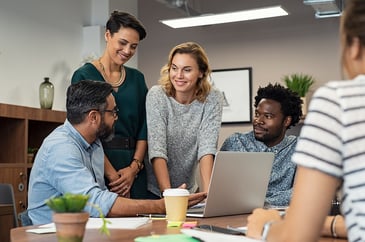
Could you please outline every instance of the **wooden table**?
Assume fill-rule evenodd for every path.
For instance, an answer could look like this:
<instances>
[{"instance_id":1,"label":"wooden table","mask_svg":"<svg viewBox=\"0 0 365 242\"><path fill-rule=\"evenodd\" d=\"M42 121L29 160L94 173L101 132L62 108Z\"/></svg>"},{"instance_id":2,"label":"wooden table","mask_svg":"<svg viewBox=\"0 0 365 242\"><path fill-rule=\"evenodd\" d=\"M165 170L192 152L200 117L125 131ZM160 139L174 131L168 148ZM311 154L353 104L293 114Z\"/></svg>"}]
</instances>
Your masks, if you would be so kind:
<instances>
[{"instance_id":1,"label":"wooden table","mask_svg":"<svg viewBox=\"0 0 365 242\"><path fill-rule=\"evenodd\" d=\"M14 221L13 206L12 204L0 204L0 235L1 241L8 242L10 241L10 232L11 228L13 228Z\"/></svg>"},{"instance_id":2,"label":"wooden table","mask_svg":"<svg viewBox=\"0 0 365 242\"><path fill-rule=\"evenodd\" d=\"M84 238L84 242L100 242L107 241L111 242L116 241L122 241L133 242L135 237L143 236L147 236L153 234L173 234L180 233L180 228L167 228L167 222L164 220L153 220L152 223L147 224L142 226L138 229L132 230L124 230L120 229L116 230L111 230L111 234L110 237L101 234L97 229L90 229L86 230ZM25 232L25 230L31 228L35 228L36 226L25 227L15 228L11 230L11 242L57 242L56 234L45 234L39 235ZM234 216L216 217L212 218L196 219L189 218L188 221L193 221L197 219L199 224L209 224L224 227L228 225L236 227L243 226L246 224L247 215L238 215ZM345 242L348 240L337 240L330 238L323 238L318 242Z\"/></svg>"}]
</instances>

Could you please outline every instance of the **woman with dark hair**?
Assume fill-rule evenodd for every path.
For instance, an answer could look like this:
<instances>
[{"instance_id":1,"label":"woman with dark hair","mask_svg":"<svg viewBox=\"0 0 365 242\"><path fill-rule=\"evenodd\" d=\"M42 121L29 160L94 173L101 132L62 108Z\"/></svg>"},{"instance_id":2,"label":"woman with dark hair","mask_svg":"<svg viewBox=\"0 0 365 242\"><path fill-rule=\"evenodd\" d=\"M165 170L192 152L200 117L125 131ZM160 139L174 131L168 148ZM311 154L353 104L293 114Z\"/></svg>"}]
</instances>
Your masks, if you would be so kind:
<instances>
[{"instance_id":1,"label":"woman with dark hair","mask_svg":"<svg viewBox=\"0 0 365 242\"><path fill-rule=\"evenodd\" d=\"M78 82L82 80L97 80L111 84L118 109L118 119L115 124L115 137L109 142L103 142L105 154L105 170L106 184L109 184L110 190L119 194L119 195L134 198L147 198L147 183L146 172L144 168L144 160L147 147L147 134L146 125L145 102L146 95L148 90L145 82L144 75L139 71L125 65L135 53L139 42L146 37L146 32L142 24L135 17L128 13L114 11L107 22L105 35L106 47L102 56L98 59L90 63L87 63L75 71L72 77L71 83Z\"/></svg>"},{"instance_id":2,"label":"woman with dark hair","mask_svg":"<svg viewBox=\"0 0 365 242\"><path fill-rule=\"evenodd\" d=\"M152 87L148 93L146 103L147 114L149 158L151 162L147 164L148 180L148 189L157 199L165 189L185 186L192 193L197 191L198 187L195 177L197 165L200 164L200 178L201 184L200 191L207 192L210 180L213 164L214 156L217 150L217 146L220 124L221 126L223 95L212 87L209 81L210 69L207 56L203 48L196 43L188 42L176 46L170 52L167 64L162 67L159 85Z\"/></svg>"},{"instance_id":3,"label":"woman with dark hair","mask_svg":"<svg viewBox=\"0 0 365 242\"><path fill-rule=\"evenodd\" d=\"M346 237L346 229L349 242L365 241L365 148L365 0L348 0L341 19L342 66L345 74L349 80L343 81L332 81L317 90L313 96L292 160L298 164L292 200L284 218L280 218L278 211L257 209L248 218L248 236L258 238L267 241L287 241L294 242L299 241L312 242L317 241L321 234L335 237ZM325 217L330 210L331 202L337 191L341 194L342 216Z\"/></svg>"}]
</instances>

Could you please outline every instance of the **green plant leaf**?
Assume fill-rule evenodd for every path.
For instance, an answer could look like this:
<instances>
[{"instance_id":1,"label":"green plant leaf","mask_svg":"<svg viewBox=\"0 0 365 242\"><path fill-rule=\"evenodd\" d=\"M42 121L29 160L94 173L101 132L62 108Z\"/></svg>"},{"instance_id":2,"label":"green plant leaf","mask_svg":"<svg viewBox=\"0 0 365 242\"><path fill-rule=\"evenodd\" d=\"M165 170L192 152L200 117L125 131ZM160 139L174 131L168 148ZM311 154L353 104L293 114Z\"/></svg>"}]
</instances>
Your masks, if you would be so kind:
<instances>
[{"instance_id":1,"label":"green plant leaf","mask_svg":"<svg viewBox=\"0 0 365 242\"><path fill-rule=\"evenodd\" d=\"M86 204L89 198L89 196L88 195L72 194L65 194L63 197L64 200L68 211L72 213L79 212L83 211Z\"/></svg>"},{"instance_id":2,"label":"green plant leaf","mask_svg":"<svg viewBox=\"0 0 365 242\"><path fill-rule=\"evenodd\" d=\"M111 224L111 222L105 219L105 217L101 209L98 205L90 203L86 203L90 206L98 210L100 218L101 218L103 223L100 229L99 230L101 234L104 234L108 236L110 235L110 232L107 226L107 224Z\"/></svg>"},{"instance_id":3,"label":"green plant leaf","mask_svg":"<svg viewBox=\"0 0 365 242\"><path fill-rule=\"evenodd\" d=\"M292 74L283 77L283 80L286 86L291 90L297 93L301 97L305 97L311 86L314 84L315 80L312 76L304 74Z\"/></svg>"},{"instance_id":4,"label":"green plant leaf","mask_svg":"<svg viewBox=\"0 0 365 242\"><path fill-rule=\"evenodd\" d=\"M63 213L67 211L66 205L62 197L58 197L54 198L51 198L47 200L46 199L46 203L50 208L52 210L55 212Z\"/></svg>"},{"instance_id":5,"label":"green plant leaf","mask_svg":"<svg viewBox=\"0 0 365 242\"><path fill-rule=\"evenodd\" d=\"M56 197L51 198L46 200L46 204L50 207L50 209L54 211L54 212L63 213L67 212L72 213L82 212L84 209L89 198L89 195L75 194L74 194L67 193L62 196Z\"/></svg>"}]
</instances>

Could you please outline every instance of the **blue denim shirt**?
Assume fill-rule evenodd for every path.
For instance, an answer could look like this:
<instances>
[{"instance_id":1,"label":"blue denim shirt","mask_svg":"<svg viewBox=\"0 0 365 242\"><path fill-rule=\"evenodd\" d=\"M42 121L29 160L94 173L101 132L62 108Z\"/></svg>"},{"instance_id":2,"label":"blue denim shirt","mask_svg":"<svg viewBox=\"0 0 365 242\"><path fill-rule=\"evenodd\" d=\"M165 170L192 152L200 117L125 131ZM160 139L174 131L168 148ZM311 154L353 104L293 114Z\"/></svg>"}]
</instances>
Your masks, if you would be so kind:
<instances>
[{"instance_id":1,"label":"blue denim shirt","mask_svg":"<svg viewBox=\"0 0 365 242\"><path fill-rule=\"evenodd\" d=\"M37 154L31 171L29 184L28 199L28 213L34 225L43 224L52 222L52 212L45 203L46 199L67 193L82 194L86 194L90 195L89 202L98 205L106 216L118 195L108 191L104 181L104 152L100 140L97 140L90 145L73 126L66 120L64 124L55 129L43 142ZM90 217L99 217L99 212L90 206L86 206L85 210L90 213Z\"/></svg>"},{"instance_id":2,"label":"blue denim shirt","mask_svg":"<svg viewBox=\"0 0 365 242\"><path fill-rule=\"evenodd\" d=\"M260 152L273 152L275 155L273 166L269 183L265 202L265 206L288 206L290 201L296 168L296 164L291 161L291 157L294 152L297 141L297 137L292 135L283 137L285 138L278 144L272 147L268 147L262 142L255 139L253 131L244 134L240 133L235 133L233 134L225 140L221 148L222 151Z\"/></svg>"}]
</instances>

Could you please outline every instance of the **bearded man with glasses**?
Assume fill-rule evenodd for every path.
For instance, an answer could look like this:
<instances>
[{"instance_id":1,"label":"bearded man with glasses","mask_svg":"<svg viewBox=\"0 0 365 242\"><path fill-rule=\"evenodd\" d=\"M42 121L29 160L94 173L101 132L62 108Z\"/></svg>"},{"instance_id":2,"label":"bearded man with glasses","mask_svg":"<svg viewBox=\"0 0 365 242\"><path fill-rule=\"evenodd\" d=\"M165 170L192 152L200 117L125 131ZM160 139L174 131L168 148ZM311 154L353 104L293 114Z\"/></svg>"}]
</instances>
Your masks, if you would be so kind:
<instances>
[{"instance_id":1,"label":"bearded man with glasses","mask_svg":"<svg viewBox=\"0 0 365 242\"><path fill-rule=\"evenodd\" d=\"M70 86L67 91L67 99L66 103L67 117L65 123L57 128L45 139L36 156L30 175L28 201L28 214L33 224L44 224L52 222L52 212L45 202L48 198L60 196L66 193L79 194L86 194L90 196L90 202L99 206L104 214L110 217L135 216L139 213L165 213L164 200L135 200L119 196L115 193L108 190L104 180L104 153L101 140L108 140L112 138L114 133L114 123L118 118L115 100L112 94L112 86L108 83L96 81L82 81ZM189 204L194 205L206 197L205 193L190 195ZM86 211L93 217L99 217L99 211L91 206L86 206Z\"/></svg>"}]
</instances>

